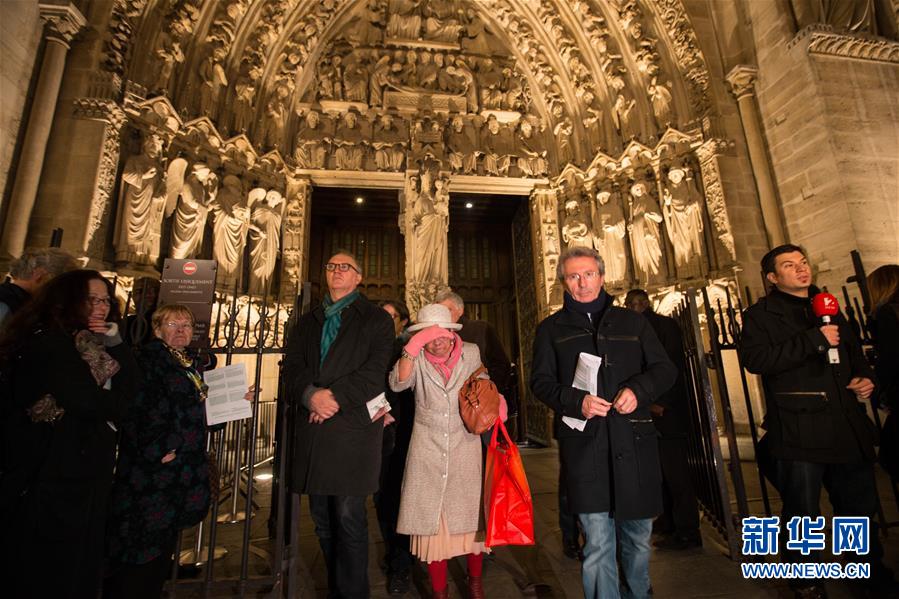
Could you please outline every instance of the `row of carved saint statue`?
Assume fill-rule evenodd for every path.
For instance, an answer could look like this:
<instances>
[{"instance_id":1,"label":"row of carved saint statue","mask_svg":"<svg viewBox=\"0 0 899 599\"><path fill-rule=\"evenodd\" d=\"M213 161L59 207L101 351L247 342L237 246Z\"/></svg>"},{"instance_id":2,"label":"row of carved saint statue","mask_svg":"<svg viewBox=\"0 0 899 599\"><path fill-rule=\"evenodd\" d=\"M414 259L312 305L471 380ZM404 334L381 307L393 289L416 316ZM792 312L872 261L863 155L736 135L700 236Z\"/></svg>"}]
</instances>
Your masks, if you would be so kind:
<instances>
[{"instance_id":1,"label":"row of carved saint statue","mask_svg":"<svg viewBox=\"0 0 899 599\"><path fill-rule=\"evenodd\" d=\"M267 291L273 275L280 248L285 199L279 190L257 187L248 191L239 177L228 174L220 178L207 164L200 162L190 163L180 156L165 164L162 153L163 143L158 135L148 135L144 141L142 154L128 158L122 173L118 216L115 234L116 263L122 265L155 267L161 251L164 221L171 217L170 241L167 256L176 259L195 258L202 251L207 221L211 217L213 259L218 260L218 282L225 284L232 283L240 273L246 246L250 242L250 294L263 294Z\"/></svg>"},{"instance_id":2,"label":"row of carved saint statue","mask_svg":"<svg viewBox=\"0 0 899 599\"><path fill-rule=\"evenodd\" d=\"M562 225L562 237L568 247L579 246L593 247L603 256L606 268L606 280L611 283L628 280L628 240L633 258L635 278L643 284L653 282L663 273L662 262L663 256L662 223L673 248L676 266L680 269L694 263L700 268L703 249L703 230L702 197L696 187L689 166L679 165L669 169L662 189L663 199L661 207L648 180L639 178L629 186L627 199L628 211L626 216L618 186L608 182L601 184L595 194L588 199L581 197L569 197L564 204L565 215Z\"/></svg>"}]
</instances>

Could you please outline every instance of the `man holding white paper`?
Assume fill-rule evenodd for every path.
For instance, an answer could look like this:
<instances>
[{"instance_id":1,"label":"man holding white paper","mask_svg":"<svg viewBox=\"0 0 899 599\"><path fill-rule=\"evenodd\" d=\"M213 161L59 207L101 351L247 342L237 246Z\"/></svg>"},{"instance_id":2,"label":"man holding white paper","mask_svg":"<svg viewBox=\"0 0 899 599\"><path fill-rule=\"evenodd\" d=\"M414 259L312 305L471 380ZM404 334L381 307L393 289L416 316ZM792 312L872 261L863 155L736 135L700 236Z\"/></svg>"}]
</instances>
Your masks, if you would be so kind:
<instances>
[{"instance_id":1,"label":"man holding white paper","mask_svg":"<svg viewBox=\"0 0 899 599\"><path fill-rule=\"evenodd\" d=\"M362 279L360 264L347 252L341 251L331 257L324 266L328 290L321 304L299 319L289 333L285 354L284 371L289 399L296 408L291 488L295 492L309 495L310 511L327 566L330 594L348 599L369 598L368 565L368 542L366 498L378 490L385 407L370 415L368 403L383 395L386 385L384 373L388 370L394 338L393 324L387 313L360 294L357 288Z\"/></svg>"},{"instance_id":2,"label":"man holding white paper","mask_svg":"<svg viewBox=\"0 0 899 599\"><path fill-rule=\"evenodd\" d=\"M652 519L662 511L662 494L656 432L648 406L674 382L677 371L647 321L640 315L612 305L612 298L603 290L604 262L592 248L578 247L567 250L560 258L556 273L566 289L563 309L540 322L534 344L531 384L535 396L557 413L556 432L570 511L577 513L586 538L582 574L585 597L590 599L627 597L646 598L650 595L649 559ZM619 542L624 580L619 587L616 546ZM575 384L575 374L579 369L596 379Z\"/></svg>"}]
</instances>

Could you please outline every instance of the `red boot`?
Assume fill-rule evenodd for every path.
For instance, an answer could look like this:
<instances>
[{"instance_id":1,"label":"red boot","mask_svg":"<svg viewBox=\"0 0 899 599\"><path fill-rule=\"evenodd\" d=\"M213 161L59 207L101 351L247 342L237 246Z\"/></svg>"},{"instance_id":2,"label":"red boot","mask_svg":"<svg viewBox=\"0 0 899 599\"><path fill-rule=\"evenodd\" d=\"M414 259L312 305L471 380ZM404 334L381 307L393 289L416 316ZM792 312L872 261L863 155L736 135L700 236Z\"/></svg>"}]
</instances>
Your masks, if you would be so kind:
<instances>
[{"instance_id":1,"label":"red boot","mask_svg":"<svg viewBox=\"0 0 899 599\"><path fill-rule=\"evenodd\" d=\"M433 599L449 599L449 588L450 587L446 586L440 591L433 590Z\"/></svg>"},{"instance_id":2,"label":"red boot","mask_svg":"<svg viewBox=\"0 0 899 599\"><path fill-rule=\"evenodd\" d=\"M484 591L482 583L482 577L469 576L468 581L469 599L485 599Z\"/></svg>"}]
</instances>

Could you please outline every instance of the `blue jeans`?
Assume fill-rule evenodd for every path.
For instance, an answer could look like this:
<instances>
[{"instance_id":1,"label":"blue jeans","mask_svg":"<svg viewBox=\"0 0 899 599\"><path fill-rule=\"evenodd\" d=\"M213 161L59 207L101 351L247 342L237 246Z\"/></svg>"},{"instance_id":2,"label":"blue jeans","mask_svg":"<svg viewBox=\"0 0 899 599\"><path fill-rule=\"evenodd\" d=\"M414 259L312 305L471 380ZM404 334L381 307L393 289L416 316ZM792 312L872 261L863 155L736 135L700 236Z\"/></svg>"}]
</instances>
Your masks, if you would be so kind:
<instances>
[{"instance_id":1,"label":"blue jeans","mask_svg":"<svg viewBox=\"0 0 899 599\"><path fill-rule=\"evenodd\" d=\"M582 513L578 515L586 538L582 574L585 599L617 599L621 597L637 599L644 599L650 596L649 560L652 519L622 520L617 522L607 511L597 513ZM620 537L621 569L625 578L625 586L619 591L616 537Z\"/></svg>"},{"instance_id":2,"label":"blue jeans","mask_svg":"<svg viewBox=\"0 0 899 599\"><path fill-rule=\"evenodd\" d=\"M366 497L310 495L309 500L311 515L327 567L329 588L329 596L336 596L342 599L366 599L370 596L368 576L368 541Z\"/></svg>"}]
</instances>

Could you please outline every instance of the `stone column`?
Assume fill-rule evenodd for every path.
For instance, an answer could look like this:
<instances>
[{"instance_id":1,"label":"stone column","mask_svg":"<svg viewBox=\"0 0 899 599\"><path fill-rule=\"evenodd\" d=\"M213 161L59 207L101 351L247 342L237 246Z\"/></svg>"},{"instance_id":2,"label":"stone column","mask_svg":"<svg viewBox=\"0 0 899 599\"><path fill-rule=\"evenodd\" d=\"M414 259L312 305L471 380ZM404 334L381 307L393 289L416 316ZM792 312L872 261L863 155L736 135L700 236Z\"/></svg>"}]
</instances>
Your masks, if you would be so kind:
<instances>
[{"instance_id":1,"label":"stone column","mask_svg":"<svg viewBox=\"0 0 899 599\"><path fill-rule=\"evenodd\" d=\"M283 223L282 250L282 268L280 280L280 294L283 305L290 305L297 293L302 282L308 279L309 241L309 231L310 225L309 204L312 186L309 178L295 178L288 175L286 186L286 204Z\"/></svg>"},{"instance_id":2,"label":"stone column","mask_svg":"<svg viewBox=\"0 0 899 599\"><path fill-rule=\"evenodd\" d=\"M776 188L773 178L771 165L768 157L759 109L755 97L754 88L758 69L745 65L738 65L732 69L726 78L730 86L730 90L737 100L754 176L756 181L761 209L763 216L770 248L780 245L786 241Z\"/></svg>"},{"instance_id":3,"label":"stone column","mask_svg":"<svg viewBox=\"0 0 899 599\"><path fill-rule=\"evenodd\" d=\"M0 254L3 258L18 257L24 248L31 215L34 206L51 128L71 40L86 25L86 20L72 3L65 6L46 4L39 4L40 14L45 23L46 44L24 138L17 171L4 226Z\"/></svg>"},{"instance_id":4,"label":"stone column","mask_svg":"<svg viewBox=\"0 0 899 599\"><path fill-rule=\"evenodd\" d=\"M716 274L727 266L735 264L736 260L736 251L732 228L727 211L727 204L721 179L719 163L719 157L729 145L724 139L713 138L704 142L694 150L699 163L701 177L705 200L709 218L713 227L712 235L716 242L716 246L713 250L713 254L716 258L715 269Z\"/></svg>"},{"instance_id":5,"label":"stone column","mask_svg":"<svg viewBox=\"0 0 899 599\"><path fill-rule=\"evenodd\" d=\"M537 302L541 320L549 315L562 305L562 290L557 280L556 270L561 250L558 209L558 190L550 187L536 187L530 196L531 225L535 274L535 282L538 294Z\"/></svg>"}]
</instances>

